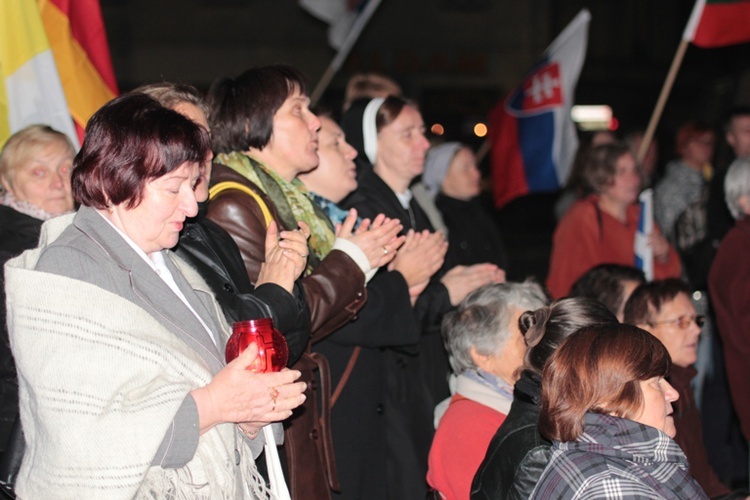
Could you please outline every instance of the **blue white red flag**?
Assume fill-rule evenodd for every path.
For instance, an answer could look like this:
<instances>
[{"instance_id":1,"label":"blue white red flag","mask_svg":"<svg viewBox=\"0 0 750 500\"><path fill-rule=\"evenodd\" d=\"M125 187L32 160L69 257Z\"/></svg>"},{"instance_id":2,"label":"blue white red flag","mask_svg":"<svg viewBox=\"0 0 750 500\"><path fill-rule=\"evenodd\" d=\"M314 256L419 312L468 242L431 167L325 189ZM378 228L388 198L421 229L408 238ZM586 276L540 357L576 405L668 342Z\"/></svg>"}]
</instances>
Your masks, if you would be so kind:
<instances>
[{"instance_id":1,"label":"blue white red flag","mask_svg":"<svg viewBox=\"0 0 750 500\"><path fill-rule=\"evenodd\" d=\"M583 9L548 47L543 57L524 78L522 82L493 111L490 117L490 135L492 143L491 159L495 205L499 208L515 198L533 192L557 191L566 181L578 146L576 127L570 116L577 81L585 59L590 15L588 9Z\"/></svg>"},{"instance_id":2,"label":"blue white red flag","mask_svg":"<svg viewBox=\"0 0 750 500\"><path fill-rule=\"evenodd\" d=\"M649 188L643 191L639 196L640 208L641 208L634 243L635 260L634 266L643 271L647 281L654 280L654 266L653 251L651 247L648 243L648 235L652 233L654 228L653 209L653 190Z\"/></svg>"}]
</instances>

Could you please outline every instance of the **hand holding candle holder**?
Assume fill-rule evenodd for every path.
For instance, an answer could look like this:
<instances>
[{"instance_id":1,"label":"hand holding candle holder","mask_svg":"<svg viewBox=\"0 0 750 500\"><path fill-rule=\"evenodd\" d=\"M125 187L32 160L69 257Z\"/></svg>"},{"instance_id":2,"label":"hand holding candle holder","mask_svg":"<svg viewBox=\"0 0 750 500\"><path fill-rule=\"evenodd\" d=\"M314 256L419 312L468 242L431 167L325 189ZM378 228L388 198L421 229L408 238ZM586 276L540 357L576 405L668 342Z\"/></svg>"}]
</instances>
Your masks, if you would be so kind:
<instances>
[{"instance_id":1,"label":"hand holding candle holder","mask_svg":"<svg viewBox=\"0 0 750 500\"><path fill-rule=\"evenodd\" d=\"M288 347L286 341L279 331L275 329L271 318L262 318L233 323L233 333L227 343L226 350L226 361L230 362L248 347L252 342L258 346L258 358L246 369L261 373L279 371L285 367L288 361Z\"/></svg>"},{"instance_id":2,"label":"hand holding candle holder","mask_svg":"<svg viewBox=\"0 0 750 500\"><path fill-rule=\"evenodd\" d=\"M233 332L227 343L225 354L227 363L231 362L251 344L255 343L258 348L258 355L255 360L247 369L254 372L262 373L279 371L286 367L289 355L286 341L279 331L275 329L271 318L261 318L233 323ZM271 426L266 425L262 429L265 442L264 447L270 486L274 498L281 500L290 500L289 492L284 477L274 435ZM275 412L279 390L275 387L270 390L273 406L271 411ZM251 440L256 437L245 433Z\"/></svg>"}]
</instances>

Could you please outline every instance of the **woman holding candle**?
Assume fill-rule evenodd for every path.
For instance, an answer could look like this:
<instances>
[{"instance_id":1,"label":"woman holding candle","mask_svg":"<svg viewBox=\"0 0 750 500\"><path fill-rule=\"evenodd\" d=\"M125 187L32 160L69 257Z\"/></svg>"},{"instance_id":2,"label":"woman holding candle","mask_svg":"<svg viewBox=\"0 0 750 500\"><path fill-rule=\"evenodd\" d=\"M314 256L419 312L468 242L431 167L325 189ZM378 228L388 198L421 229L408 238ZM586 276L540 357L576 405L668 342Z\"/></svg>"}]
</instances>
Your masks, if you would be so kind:
<instances>
[{"instance_id":1,"label":"woman holding candle","mask_svg":"<svg viewBox=\"0 0 750 500\"><path fill-rule=\"evenodd\" d=\"M21 497L43 497L52 490L59 496L125 498L137 496L209 498L267 498L267 489L253 462L264 442L257 436L263 425L286 418L305 399L297 370L258 374L245 369L255 361L258 349L251 347L228 365L223 360L229 330L206 284L189 266L166 250L176 244L185 220L198 212L193 190L199 178L199 166L210 153L208 133L190 120L140 93L117 98L100 109L90 120L84 145L76 159L71 183L74 197L82 208L73 216L58 218L44 226L39 247L10 262L6 273L11 343L20 377L20 412L28 444L15 489Z\"/></svg>"}]
</instances>

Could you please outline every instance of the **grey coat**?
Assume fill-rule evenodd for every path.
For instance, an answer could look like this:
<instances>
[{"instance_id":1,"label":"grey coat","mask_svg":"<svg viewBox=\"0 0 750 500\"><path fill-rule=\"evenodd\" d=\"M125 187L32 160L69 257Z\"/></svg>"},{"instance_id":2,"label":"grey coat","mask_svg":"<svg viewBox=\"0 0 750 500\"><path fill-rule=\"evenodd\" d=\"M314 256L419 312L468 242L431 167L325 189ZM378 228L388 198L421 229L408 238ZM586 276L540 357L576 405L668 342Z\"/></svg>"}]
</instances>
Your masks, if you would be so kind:
<instances>
[{"instance_id":1,"label":"grey coat","mask_svg":"<svg viewBox=\"0 0 750 500\"><path fill-rule=\"evenodd\" d=\"M212 296L192 288L172 261L178 257L166 250L166 264L179 288L193 308L212 332L216 332L218 347L192 312L159 276L130 246L105 219L92 208L81 206L72 223L42 254L37 265L37 270L56 274L86 282L118 295L142 308L201 356L211 373L216 374L225 365L223 353L226 341ZM152 463L164 467L181 468L192 459L198 444L199 428L197 407L192 397L188 395L175 416L170 431L166 434Z\"/></svg>"}]
</instances>

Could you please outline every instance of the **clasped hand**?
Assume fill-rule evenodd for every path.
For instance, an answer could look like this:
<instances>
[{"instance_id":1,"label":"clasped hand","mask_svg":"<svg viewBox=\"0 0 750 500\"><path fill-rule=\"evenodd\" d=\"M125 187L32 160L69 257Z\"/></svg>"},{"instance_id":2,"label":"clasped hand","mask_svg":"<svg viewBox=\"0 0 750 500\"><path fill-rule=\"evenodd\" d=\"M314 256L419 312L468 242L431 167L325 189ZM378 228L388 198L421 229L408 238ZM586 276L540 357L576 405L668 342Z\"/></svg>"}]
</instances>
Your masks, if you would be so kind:
<instances>
[{"instance_id":1,"label":"clasped hand","mask_svg":"<svg viewBox=\"0 0 750 500\"><path fill-rule=\"evenodd\" d=\"M295 382L302 374L296 370L284 369L278 372L256 373L247 369L257 358L258 350L256 345L251 344L248 348L216 374L208 384L191 392L198 409L201 435L219 423L241 423L244 431L249 434L272 422L281 421L291 416L292 410L302 404L306 398L304 392L307 386L305 382Z\"/></svg>"}]
</instances>

